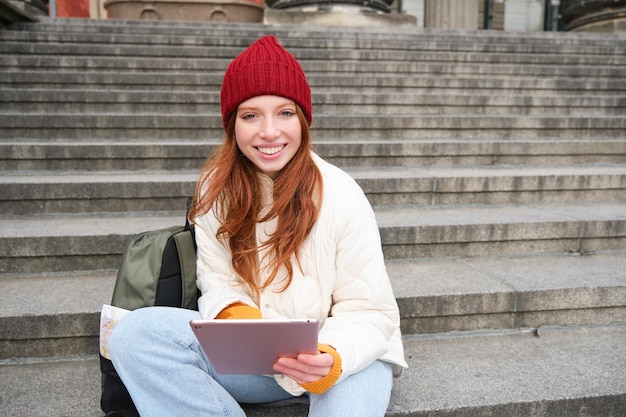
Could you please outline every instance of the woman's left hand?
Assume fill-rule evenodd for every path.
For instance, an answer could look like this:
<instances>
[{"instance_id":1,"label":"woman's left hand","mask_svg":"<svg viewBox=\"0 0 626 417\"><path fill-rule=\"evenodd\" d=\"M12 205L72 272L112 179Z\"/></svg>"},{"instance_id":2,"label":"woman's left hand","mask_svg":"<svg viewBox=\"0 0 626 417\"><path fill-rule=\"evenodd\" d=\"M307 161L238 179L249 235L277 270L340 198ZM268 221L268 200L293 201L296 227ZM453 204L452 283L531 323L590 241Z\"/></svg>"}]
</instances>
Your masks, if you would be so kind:
<instances>
[{"instance_id":1,"label":"woman's left hand","mask_svg":"<svg viewBox=\"0 0 626 417\"><path fill-rule=\"evenodd\" d=\"M293 379L299 384L314 382L326 376L331 370L334 364L334 359L332 355L328 353L320 353L318 354L299 354L297 358L293 358L281 357L274 365L274 370L287 376Z\"/></svg>"}]
</instances>

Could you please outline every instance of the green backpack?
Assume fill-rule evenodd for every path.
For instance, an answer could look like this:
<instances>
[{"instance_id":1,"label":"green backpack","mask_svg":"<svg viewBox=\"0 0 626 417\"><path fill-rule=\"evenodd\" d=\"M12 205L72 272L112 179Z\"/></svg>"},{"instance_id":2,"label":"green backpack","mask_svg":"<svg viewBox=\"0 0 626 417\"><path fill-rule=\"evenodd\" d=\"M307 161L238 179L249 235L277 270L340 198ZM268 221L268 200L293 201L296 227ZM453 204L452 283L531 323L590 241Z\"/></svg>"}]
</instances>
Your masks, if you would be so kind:
<instances>
[{"instance_id":1,"label":"green backpack","mask_svg":"<svg viewBox=\"0 0 626 417\"><path fill-rule=\"evenodd\" d=\"M197 310L197 301L199 294L196 284L196 248L194 228L187 220L184 226L175 226L163 229L139 233L131 238L123 254L112 297L111 305L129 310L151 306L170 306ZM100 355L100 365L102 376L101 409L109 416L139 417L139 415L129 394L110 360Z\"/></svg>"},{"instance_id":2,"label":"green backpack","mask_svg":"<svg viewBox=\"0 0 626 417\"><path fill-rule=\"evenodd\" d=\"M134 236L128 244L124 252L114 288L111 305L130 310L150 306L167 306L197 309L196 264L195 242L193 230L193 226L187 224L183 226L176 226L159 230L144 232Z\"/></svg>"}]
</instances>

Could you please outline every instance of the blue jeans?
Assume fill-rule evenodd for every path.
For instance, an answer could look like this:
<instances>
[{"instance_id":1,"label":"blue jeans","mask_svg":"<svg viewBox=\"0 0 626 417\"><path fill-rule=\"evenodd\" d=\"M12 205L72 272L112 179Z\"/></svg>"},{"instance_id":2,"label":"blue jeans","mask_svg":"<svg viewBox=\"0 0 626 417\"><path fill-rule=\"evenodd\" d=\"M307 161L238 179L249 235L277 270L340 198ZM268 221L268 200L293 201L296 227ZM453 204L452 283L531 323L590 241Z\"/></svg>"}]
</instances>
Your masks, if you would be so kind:
<instances>
[{"instance_id":1,"label":"blue jeans","mask_svg":"<svg viewBox=\"0 0 626 417\"><path fill-rule=\"evenodd\" d=\"M242 417L246 414L238 403L265 404L296 398L280 387L272 377L261 375L220 375L215 372L199 344L189 325L189 320L201 318L197 311L162 307L150 307L133 311L118 324L109 340L109 350L114 366L127 388L141 416L154 417L168 416L177 417L225 416L232 417ZM383 417L389 402L392 385L392 370L388 363L377 361L363 370L350 376L321 395L309 394L309 417Z\"/></svg>"}]
</instances>

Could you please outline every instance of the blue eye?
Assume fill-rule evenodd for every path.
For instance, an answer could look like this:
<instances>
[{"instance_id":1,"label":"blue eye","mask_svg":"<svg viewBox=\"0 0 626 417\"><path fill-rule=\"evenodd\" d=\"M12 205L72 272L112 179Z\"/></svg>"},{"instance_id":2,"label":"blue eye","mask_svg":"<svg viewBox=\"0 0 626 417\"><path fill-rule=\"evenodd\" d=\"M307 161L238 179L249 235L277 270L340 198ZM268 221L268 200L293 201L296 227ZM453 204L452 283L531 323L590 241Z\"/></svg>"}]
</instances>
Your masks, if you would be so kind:
<instances>
[{"instance_id":1,"label":"blue eye","mask_svg":"<svg viewBox=\"0 0 626 417\"><path fill-rule=\"evenodd\" d=\"M284 117L289 117L294 115L296 113L289 110L285 110L281 112L280 115Z\"/></svg>"}]
</instances>

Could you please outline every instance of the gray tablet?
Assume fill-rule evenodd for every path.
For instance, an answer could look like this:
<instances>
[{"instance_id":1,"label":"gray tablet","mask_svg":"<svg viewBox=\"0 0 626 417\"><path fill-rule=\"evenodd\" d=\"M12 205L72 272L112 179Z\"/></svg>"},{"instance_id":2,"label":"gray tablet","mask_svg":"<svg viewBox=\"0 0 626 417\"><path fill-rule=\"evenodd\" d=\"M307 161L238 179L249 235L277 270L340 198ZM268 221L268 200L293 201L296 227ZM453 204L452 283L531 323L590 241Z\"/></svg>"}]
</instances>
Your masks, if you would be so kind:
<instances>
[{"instance_id":1,"label":"gray tablet","mask_svg":"<svg viewBox=\"0 0 626 417\"><path fill-rule=\"evenodd\" d=\"M318 339L318 321L309 319L273 320L269 319L231 320L191 320L190 325L204 351L216 372L223 374L274 374L273 365L279 357L296 357L301 353L318 353L317 345Z\"/></svg>"}]
</instances>

